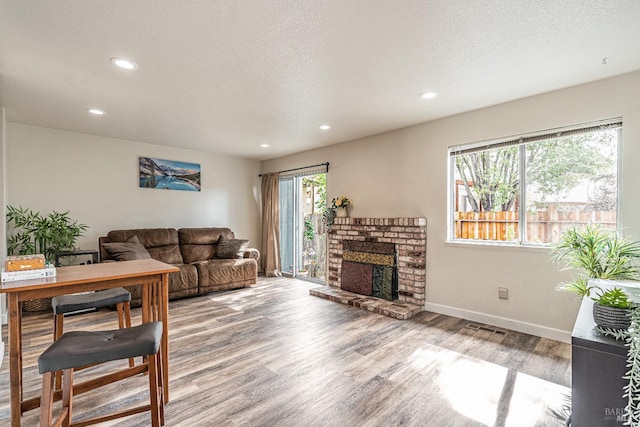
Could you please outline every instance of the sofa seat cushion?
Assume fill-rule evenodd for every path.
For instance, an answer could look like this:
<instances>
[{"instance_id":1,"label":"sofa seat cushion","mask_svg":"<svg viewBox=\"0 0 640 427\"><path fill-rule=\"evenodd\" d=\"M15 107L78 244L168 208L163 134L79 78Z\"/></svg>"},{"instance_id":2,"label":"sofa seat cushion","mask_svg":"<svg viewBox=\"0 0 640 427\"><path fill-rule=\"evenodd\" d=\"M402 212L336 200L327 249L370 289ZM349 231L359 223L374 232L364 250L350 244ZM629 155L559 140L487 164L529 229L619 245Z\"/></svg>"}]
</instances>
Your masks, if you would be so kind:
<instances>
[{"instance_id":1,"label":"sofa seat cushion","mask_svg":"<svg viewBox=\"0 0 640 427\"><path fill-rule=\"evenodd\" d=\"M108 242L126 242L134 236L136 236L142 245L148 252L152 259L171 264L181 264L185 263L183 260L179 245L178 233L176 229L172 228L163 228L159 229L145 229L117 230L111 231L106 235Z\"/></svg>"},{"instance_id":2,"label":"sofa seat cushion","mask_svg":"<svg viewBox=\"0 0 640 427\"><path fill-rule=\"evenodd\" d=\"M198 294L198 273L196 267L192 264L179 264L174 266L179 268L179 272L171 273L169 275L169 293L170 299L185 297ZM138 285L126 288L131 294L132 301L139 301L141 298L141 286Z\"/></svg>"},{"instance_id":3,"label":"sofa seat cushion","mask_svg":"<svg viewBox=\"0 0 640 427\"><path fill-rule=\"evenodd\" d=\"M234 234L229 228L219 227L213 227L209 228L182 228L178 230L179 241L183 259L185 263L190 263L200 261L205 261L214 258L217 248L218 243L221 238L226 239L234 239Z\"/></svg>"},{"instance_id":4,"label":"sofa seat cushion","mask_svg":"<svg viewBox=\"0 0 640 427\"><path fill-rule=\"evenodd\" d=\"M257 261L254 259L213 259L213 260L198 262L194 264L198 270L199 288L199 292L204 293L219 290L245 286L254 283L257 276Z\"/></svg>"}]
</instances>

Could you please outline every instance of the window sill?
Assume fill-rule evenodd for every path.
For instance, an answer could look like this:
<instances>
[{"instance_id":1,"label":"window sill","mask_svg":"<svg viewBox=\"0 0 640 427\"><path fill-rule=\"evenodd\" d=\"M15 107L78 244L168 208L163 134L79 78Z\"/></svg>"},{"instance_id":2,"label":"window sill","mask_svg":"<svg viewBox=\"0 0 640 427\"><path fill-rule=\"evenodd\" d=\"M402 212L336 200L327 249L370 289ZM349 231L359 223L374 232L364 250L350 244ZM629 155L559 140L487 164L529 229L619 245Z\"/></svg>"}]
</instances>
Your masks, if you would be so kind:
<instances>
[{"instance_id":1,"label":"window sill","mask_svg":"<svg viewBox=\"0 0 640 427\"><path fill-rule=\"evenodd\" d=\"M541 252L548 252L552 249L552 245L542 246L544 245L523 244L508 242L497 242L491 241L471 240L467 241L463 240L449 240L445 242L445 246L458 247L465 247L469 248L471 247L481 249L516 249L531 250Z\"/></svg>"}]
</instances>

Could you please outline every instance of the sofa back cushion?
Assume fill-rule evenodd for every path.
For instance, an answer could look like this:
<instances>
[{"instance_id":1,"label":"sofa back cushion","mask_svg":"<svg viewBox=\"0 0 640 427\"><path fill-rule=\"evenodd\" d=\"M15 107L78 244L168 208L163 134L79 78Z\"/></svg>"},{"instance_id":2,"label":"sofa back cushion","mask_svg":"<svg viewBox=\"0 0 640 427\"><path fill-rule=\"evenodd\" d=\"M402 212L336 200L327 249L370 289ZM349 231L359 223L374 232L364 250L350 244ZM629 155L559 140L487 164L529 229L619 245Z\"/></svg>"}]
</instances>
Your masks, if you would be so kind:
<instances>
[{"instance_id":1,"label":"sofa back cushion","mask_svg":"<svg viewBox=\"0 0 640 427\"><path fill-rule=\"evenodd\" d=\"M179 246L178 231L173 228L160 228L156 229L142 229L118 230L110 231L105 238L109 242L126 242L134 236L136 236L152 258L162 262L173 264L182 264L183 260Z\"/></svg>"},{"instance_id":2,"label":"sofa back cushion","mask_svg":"<svg viewBox=\"0 0 640 427\"><path fill-rule=\"evenodd\" d=\"M189 263L208 260L214 258L218 242L221 236L226 239L234 239L234 234L229 228L217 227L212 228L182 228L178 230L180 246L183 258L185 263Z\"/></svg>"}]
</instances>

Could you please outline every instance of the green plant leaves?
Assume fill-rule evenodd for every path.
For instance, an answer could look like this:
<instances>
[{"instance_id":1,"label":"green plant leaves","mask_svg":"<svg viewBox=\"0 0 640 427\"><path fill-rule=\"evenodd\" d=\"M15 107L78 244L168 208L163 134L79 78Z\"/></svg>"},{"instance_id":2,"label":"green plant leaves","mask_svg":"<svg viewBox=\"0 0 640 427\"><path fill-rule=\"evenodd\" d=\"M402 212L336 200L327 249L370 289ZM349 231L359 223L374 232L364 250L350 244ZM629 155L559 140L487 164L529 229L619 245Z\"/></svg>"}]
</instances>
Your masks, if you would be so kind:
<instances>
[{"instance_id":1,"label":"green plant leaves","mask_svg":"<svg viewBox=\"0 0 640 427\"><path fill-rule=\"evenodd\" d=\"M616 330L597 328L602 334L612 336L617 339L624 340L627 348L627 356L626 365L629 370L622 378L628 382L623 388L623 397L627 399L627 404L625 408L625 413L628 417L624 425L635 426L640 426L640 309L636 309L631 311L631 324L628 330Z\"/></svg>"},{"instance_id":2,"label":"green plant leaves","mask_svg":"<svg viewBox=\"0 0 640 427\"><path fill-rule=\"evenodd\" d=\"M640 280L640 268L638 262L640 258L640 242L631 240L618 236L615 232L607 231L593 225L588 225L581 227L575 227L568 230L562 235L562 240L552 250L552 260L557 263L563 264L563 269L574 269L582 270L581 282L575 281L575 285L561 285L561 288L573 291L582 296L588 295L589 288L586 282L589 278L636 281Z\"/></svg>"},{"instance_id":3,"label":"green plant leaves","mask_svg":"<svg viewBox=\"0 0 640 427\"><path fill-rule=\"evenodd\" d=\"M588 285L588 278L584 277L580 277L570 282L563 283L558 286L559 291L560 290L573 292L577 294L581 297L590 296L591 289L593 288Z\"/></svg>"},{"instance_id":4,"label":"green plant leaves","mask_svg":"<svg viewBox=\"0 0 640 427\"><path fill-rule=\"evenodd\" d=\"M336 208L328 207L323 211L323 220L326 226L330 229L334 222L336 214Z\"/></svg>"},{"instance_id":5,"label":"green plant leaves","mask_svg":"<svg viewBox=\"0 0 640 427\"><path fill-rule=\"evenodd\" d=\"M604 306L622 308L632 308L636 305L629 299L626 293L622 289L615 287L617 288L610 289L606 291L601 291L601 293L597 295L597 298L592 298L596 303Z\"/></svg>"},{"instance_id":6,"label":"green plant leaves","mask_svg":"<svg viewBox=\"0 0 640 427\"><path fill-rule=\"evenodd\" d=\"M71 219L68 212L60 212L54 211L43 217L39 212L26 208L18 208L8 205L6 218L8 227L7 250L9 255L22 255L38 253L44 254L48 262L52 262L56 253L74 249L77 239L83 235L88 226Z\"/></svg>"}]
</instances>

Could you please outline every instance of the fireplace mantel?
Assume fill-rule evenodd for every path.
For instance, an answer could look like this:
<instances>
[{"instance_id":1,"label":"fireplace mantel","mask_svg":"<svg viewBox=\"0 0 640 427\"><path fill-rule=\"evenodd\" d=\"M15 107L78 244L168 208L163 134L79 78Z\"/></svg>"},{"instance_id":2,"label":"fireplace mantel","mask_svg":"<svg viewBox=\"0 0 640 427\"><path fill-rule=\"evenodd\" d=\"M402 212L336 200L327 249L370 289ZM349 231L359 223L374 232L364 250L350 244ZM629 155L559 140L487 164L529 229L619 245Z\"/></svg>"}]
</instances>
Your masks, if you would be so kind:
<instances>
[{"instance_id":1,"label":"fireplace mantel","mask_svg":"<svg viewBox=\"0 0 640 427\"><path fill-rule=\"evenodd\" d=\"M343 302L347 300L352 301L347 303L358 306L393 317L405 319L423 310L426 299L426 218L347 218L335 218L334 223L329 233L327 288L325 292L312 292L312 294ZM349 240L394 243L398 251L398 300L391 302L355 294L347 296L341 289L342 244L344 240ZM399 314L387 313L394 305L401 309ZM317 295L322 293L326 295Z\"/></svg>"}]
</instances>

